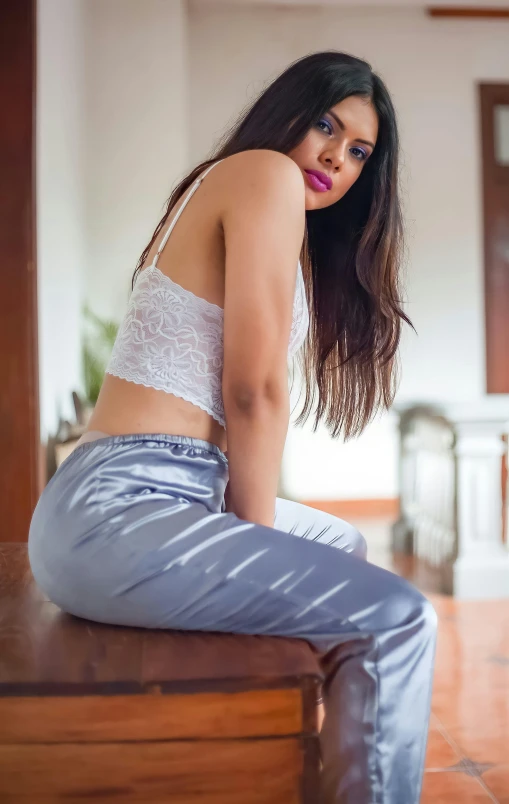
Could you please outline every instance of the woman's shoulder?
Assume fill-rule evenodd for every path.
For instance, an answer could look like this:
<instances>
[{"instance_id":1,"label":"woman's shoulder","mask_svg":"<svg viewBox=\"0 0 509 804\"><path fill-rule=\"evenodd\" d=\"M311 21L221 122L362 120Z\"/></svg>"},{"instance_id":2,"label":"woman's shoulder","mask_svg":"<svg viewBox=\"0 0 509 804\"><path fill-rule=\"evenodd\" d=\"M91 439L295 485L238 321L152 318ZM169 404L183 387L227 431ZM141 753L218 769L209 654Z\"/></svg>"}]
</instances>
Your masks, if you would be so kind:
<instances>
[{"instance_id":1,"label":"woman's shoulder","mask_svg":"<svg viewBox=\"0 0 509 804\"><path fill-rule=\"evenodd\" d=\"M305 189L304 178L300 169L293 159L285 154L274 150L266 149L251 149L236 153L222 159L220 169L225 180L230 180L234 186L238 186L243 182L249 181L262 182L279 182L283 180L299 184Z\"/></svg>"},{"instance_id":2,"label":"woman's shoulder","mask_svg":"<svg viewBox=\"0 0 509 804\"><path fill-rule=\"evenodd\" d=\"M221 190L223 211L242 209L246 212L258 203L279 204L283 209L294 204L298 208L305 205L305 182L301 170L291 158L280 152L267 149L254 149L240 152L224 158L218 167L217 184Z\"/></svg>"}]
</instances>

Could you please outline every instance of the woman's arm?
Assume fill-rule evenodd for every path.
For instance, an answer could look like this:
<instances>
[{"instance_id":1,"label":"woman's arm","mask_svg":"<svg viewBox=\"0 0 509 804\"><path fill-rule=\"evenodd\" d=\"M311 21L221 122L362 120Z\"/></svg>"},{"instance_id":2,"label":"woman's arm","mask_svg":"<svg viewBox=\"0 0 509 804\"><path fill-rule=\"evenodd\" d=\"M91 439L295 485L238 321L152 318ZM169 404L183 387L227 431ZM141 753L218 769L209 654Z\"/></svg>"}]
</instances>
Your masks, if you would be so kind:
<instances>
[{"instance_id":1,"label":"woman's arm","mask_svg":"<svg viewBox=\"0 0 509 804\"><path fill-rule=\"evenodd\" d=\"M229 479L227 508L241 518L273 527L280 466L289 422L289 406L287 360L297 269L305 227L305 185L301 171L289 157L274 151L258 150L235 155L236 166L229 159L233 182L226 174L225 181L230 185L222 215L225 244L224 359L222 388L228 441Z\"/></svg>"}]
</instances>

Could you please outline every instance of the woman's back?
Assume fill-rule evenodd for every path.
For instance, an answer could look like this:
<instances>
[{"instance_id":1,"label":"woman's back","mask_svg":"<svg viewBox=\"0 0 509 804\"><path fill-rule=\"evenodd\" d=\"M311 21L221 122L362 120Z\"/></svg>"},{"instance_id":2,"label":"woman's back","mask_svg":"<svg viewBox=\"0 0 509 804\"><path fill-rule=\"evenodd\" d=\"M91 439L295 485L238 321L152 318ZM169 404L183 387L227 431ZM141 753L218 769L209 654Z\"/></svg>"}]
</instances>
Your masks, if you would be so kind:
<instances>
[{"instance_id":1,"label":"woman's back","mask_svg":"<svg viewBox=\"0 0 509 804\"><path fill-rule=\"evenodd\" d=\"M217 165L202 183L189 201L174 227L158 261L158 268L175 282L202 298L221 306L224 299L224 243L221 224L221 178ZM98 400L89 424L89 429L103 431L111 434L153 432L181 433L212 441L222 449L227 448L224 428L207 413L186 400L153 388L127 381L106 372ZM142 270L152 263L167 230L178 214L183 202L182 197L172 210L169 217L154 243Z\"/></svg>"},{"instance_id":2,"label":"woman's back","mask_svg":"<svg viewBox=\"0 0 509 804\"><path fill-rule=\"evenodd\" d=\"M153 432L188 435L215 443L225 452L227 447L221 396L222 318L225 294L225 246L223 216L233 198L235 185L239 180L239 164L251 157L245 152L215 163L207 168L176 203L155 241L138 276L130 302L130 308L123 321L97 403L88 428L111 434ZM308 319L302 276L298 271L291 350L299 347L307 328Z\"/></svg>"}]
</instances>

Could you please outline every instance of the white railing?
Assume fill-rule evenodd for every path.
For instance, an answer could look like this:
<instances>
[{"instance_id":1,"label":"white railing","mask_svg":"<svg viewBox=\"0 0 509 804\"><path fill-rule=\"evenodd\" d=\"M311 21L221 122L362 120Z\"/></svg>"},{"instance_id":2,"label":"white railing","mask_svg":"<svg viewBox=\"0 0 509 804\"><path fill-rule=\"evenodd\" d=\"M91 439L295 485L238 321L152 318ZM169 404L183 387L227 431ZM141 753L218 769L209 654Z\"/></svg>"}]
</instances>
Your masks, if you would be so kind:
<instances>
[{"instance_id":1,"label":"white railing","mask_svg":"<svg viewBox=\"0 0 509 804\"><path fill-rule=\"evenodd\" d=\"M502 400L488 400L477 405L396 407L400 417L400 485L401 515L393 530L393 547L395 551L411 554L431 567L444 570L443 577L449 579L447 592L463 598L509 597L509 553L507 547L507 529L508 515L504 516L504 504L507 508L509 496L502 487L503 465L507 458L507 436L509 429L509 403Z\"/></svg>"}]
</instances>

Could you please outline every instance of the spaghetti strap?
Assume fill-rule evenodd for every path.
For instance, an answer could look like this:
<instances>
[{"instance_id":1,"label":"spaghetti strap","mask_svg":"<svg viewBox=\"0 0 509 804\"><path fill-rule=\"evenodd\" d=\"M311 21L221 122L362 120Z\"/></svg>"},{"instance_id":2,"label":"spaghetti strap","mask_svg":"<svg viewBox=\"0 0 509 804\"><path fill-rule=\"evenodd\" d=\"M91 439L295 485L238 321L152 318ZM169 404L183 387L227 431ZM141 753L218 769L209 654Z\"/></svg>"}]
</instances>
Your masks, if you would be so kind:
<instances>
[{"instance_id":1,"label":"spaghetti strap","mask_svg":"<svg viewBox=\"0 0 509 804\"><path fill-rule=\"evenodd\" d=\"M223 160L221 159L209 166L195 181L191 186L191 188L185 200L169 227L161 242L153 262L153 266L157 266L159 256L164 248L173 229L189 200L196 191L207 174L218 164Z\"/></svg>"}]
</instances>

